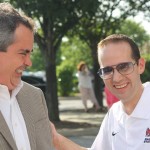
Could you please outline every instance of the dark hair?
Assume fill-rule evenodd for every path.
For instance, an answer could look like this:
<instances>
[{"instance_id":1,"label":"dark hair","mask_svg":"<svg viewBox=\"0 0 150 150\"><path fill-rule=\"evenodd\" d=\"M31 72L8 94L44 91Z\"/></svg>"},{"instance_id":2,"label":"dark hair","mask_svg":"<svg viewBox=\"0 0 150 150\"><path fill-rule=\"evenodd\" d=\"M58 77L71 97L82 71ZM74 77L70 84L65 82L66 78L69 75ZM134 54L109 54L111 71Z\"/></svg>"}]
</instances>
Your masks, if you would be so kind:
<instances>
[{"instance_id":1,"label":"dark hair","mask_svg":"<svg viewBox=\"0 0 150 150\"><path fill-rule=\"evenodd\" d=\"M30 29L30 30L34 32L34 21L30 18L25 15L20 13L13 8L9 3L3 2L5 3L0 3L0 51L6 52L7 51L7 47L13 43L15 39L14 38L14 34L17 27L21 24L25 26Z\"/></svg>"},{"instance_id":2,"label":"dark hair","mask_svg":"<svg viewBox=\"0 0 150 150\"><path fill-rule=\"evenodd\" d=\"M126 42L130 45L132 52L132 57L136 62L138 65L138 60L139 60L141 56L140 57L140 52L138 47L137 45L132 39L125 35L121 34L114 34L112 35L111 35L107 37L98 43L98 48L103 47L109 43L115 43L120 42L124 41L122 42Z\"/></svg>"}]
</instances>

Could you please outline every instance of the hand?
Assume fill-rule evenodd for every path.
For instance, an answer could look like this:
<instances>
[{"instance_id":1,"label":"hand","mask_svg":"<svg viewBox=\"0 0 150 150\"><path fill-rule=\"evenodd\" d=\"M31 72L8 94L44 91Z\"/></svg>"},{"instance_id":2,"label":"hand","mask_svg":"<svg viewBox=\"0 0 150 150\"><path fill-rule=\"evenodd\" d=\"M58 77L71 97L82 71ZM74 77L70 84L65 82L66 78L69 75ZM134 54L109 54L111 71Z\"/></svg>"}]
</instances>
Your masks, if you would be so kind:
<instances>
[{"instance_id":1,"label":"hand","mask_svg":"<svg viewBox=\"0 0 150 150\"><path fill-rule=\"evenodd\" d=\"M87 148L83 147L82 147L79 145L75 143L63 136L58 133L57 132L53 123L51 121L50 124L52 130L53 142L54 146L56 149L57 150L71 150L69 149L74 150L87 150Z\"/></svg>"},{"instance_id":2,"label":"hand","mask_svg":"<svg viewBox=\"0 0 150 150\"><path fill-rule=\"evenodd\" d=\"M51 121L50 124L52 131L52 141L55 148L57 148L59 143L59 134L58 134L54 125Z\"/></svg>"}]
</instances>

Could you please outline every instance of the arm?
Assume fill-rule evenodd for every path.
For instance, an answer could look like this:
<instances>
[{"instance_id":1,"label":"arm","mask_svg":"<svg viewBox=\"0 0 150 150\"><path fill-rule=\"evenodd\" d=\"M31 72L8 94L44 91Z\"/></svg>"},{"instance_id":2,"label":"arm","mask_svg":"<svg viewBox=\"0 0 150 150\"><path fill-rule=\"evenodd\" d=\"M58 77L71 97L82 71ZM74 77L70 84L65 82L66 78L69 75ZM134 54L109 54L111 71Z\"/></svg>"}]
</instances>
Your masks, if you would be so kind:
<instances>
[{"instance_id":1,"label":"arm","mask_svg":"<svg viewBox=\"0 0 150 150\"><path fill-rule=\"evenodd\" d=\"M56 144L54 141L55 144L53 145L55 146L57 150L88 150L86 148L82 147L68 139L63 136L59 134L57 134L57 136L58 140L56 140Z\"/></svg>"},{"instance_id":2,"label":"arm","mask_svg":"<svg viewBox=\"0 0 150 150\"><path fill-rule=\"evenodd\" d=\"M52 132L53 136L53 143L56 149L57 150L88 150L86 148L82 147L75 143L63 136L58 133L57 132L53 124L51 123Z\"/></svg>"}]
</instances>

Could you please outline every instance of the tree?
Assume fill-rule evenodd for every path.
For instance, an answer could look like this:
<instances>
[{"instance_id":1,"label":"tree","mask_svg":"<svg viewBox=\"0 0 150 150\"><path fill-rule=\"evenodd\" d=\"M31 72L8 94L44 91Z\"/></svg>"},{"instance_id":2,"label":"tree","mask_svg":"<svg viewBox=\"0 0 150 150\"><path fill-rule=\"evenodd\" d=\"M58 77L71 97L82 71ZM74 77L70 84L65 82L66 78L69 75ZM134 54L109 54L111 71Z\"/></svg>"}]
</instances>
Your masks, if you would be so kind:
<instances>
[{"instance_id":1,"label":"tree","mask_svg":"<svg viewBox=\"0 0 150 150\"><path fill-rule=\"evenodd\" d=\"M118 33L125 34L129 36L137 43L140 48L142 48L145 44L146 43L150 40L150 35L146 33L146 31L143 26L139 23L136 23L135 21L127 19L128 20L126 20L123 22L121 24L120 30L117 31Z\"/></svg>"},{"instance_id":2,"label":"tree","mask_svg":"<svg viewBox=\"0 0 150 150\"><path fill-rule=\"evenodd\" d=\"M64 63L62 62L67 61L68 64L73 66L75 69L76 71L77 64L81 61L85 61L88 65L92 65L92 60L90 50L87 44L79 39L79 37L75 35L76 36L68 36L68 35L65 37L67 40L61 43L60 52L59 50L58 54L61 53L61 57L62 57L60 62L58 63Z\"/></svg>"},{"instance_id":3,"label":"tree","mask_svg":"<svg viewBox=\"0 0 150 150\"><path fill-rule=\"evenodd\" d=\"M11 0L9 1L13 4L18 8L22 9L29 16L35 19L38 24L39 28L35 36L35 40L39 47L44 57L46 63L45 64L46 76L47 80L46 99L49 112L49 116L51 120L59 121L58 101L57 90L56 69L56 53L58 50L60 46L62 39L63 36L71 29L76 25L77 25L80 19L87 16L88 15L92 15L94 14L96 9L97 9L97 1L89 0L86 1L82 0L29 0Z\"/></svg>"}]
</instances>

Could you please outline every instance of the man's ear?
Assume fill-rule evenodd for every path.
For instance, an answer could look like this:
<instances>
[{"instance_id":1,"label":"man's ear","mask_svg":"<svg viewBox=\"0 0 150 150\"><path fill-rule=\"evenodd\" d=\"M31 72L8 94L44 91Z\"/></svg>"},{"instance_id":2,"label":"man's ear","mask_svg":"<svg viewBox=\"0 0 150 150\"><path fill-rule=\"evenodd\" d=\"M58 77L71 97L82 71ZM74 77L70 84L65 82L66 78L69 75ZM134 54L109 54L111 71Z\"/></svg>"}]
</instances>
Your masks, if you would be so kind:
<instances>
[{"instance_id":1,"label":"man's ear","mask_svg":"<svg viewBox=\"0 0 150 150\"><path fill-rule=\"evenodd\" d=\"M146 62L144 58L140 58L138 62L138 68L139 74L142 74L144 72L145 68L145 64Z\"/></svg>"}]
</instances>

